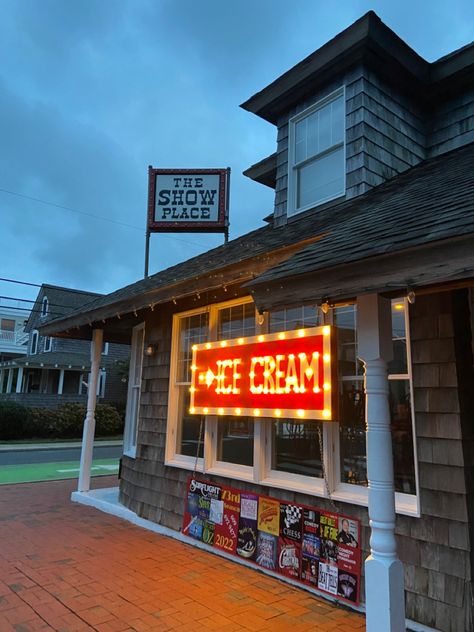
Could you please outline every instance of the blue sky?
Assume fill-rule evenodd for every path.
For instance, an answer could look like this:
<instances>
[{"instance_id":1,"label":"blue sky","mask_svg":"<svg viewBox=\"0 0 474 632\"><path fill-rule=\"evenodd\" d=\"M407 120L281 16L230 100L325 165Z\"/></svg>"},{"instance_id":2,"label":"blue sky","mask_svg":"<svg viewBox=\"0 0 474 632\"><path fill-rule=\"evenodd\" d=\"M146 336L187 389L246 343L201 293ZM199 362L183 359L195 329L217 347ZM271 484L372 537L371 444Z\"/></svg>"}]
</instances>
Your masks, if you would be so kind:
<instances>
[{"instance_id":1,"label":"blue sky","mask_svg":"<svg viewBox=\"0 0 474 632\"><path fill-rule=\"evenodd\" d=\"M262 219L272 211L273 191L242 176L242 171L275 150L276 128L237 106L371 9L425 59L432 61L474 40L474 4L458 0L421 2L327 2L299 0L246 0L219 2L212 0L0 0L0 189L43 200L134 226L126 227L0 191L0 276L38 283L46 282L105 293L142 277L148 164L160 167L231 167L231 238L262 225ZM222 241L221 235L185 234L154 234L151 239L151 273L202 252ZM31 298L37 291L0 282L0 294Z\"/></svg>"}]
</instances>

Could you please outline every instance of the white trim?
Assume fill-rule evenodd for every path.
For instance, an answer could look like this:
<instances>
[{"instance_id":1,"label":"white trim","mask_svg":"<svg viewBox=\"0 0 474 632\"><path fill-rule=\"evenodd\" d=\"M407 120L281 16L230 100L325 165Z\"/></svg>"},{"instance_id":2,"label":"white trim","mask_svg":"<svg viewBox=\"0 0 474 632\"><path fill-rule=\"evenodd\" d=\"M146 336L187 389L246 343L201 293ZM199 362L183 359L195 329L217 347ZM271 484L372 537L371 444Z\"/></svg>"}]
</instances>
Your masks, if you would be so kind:
<instances>
[{"instance_id":1,"label":"white trim","mask_svg":"<svg viewBox=\"0 0 474 632\"><path fill-rule=\"evenodd\" d=\"M47 335L44 339L44 352L51 352L52 348L52 337L48 336Z\"/></svg>"},{"instance_id":2,"label":"white trim","mask_svg":"<svg viewBox=\"0 0 474 632\"><path fill-rule=\"evenodd\" d=\"M335 90L288 120L288 176L287 199L287 217L292 217L302 212L316 207L335 199L345 196L346 191L346 105L345 84ZM296 173L297 167L294 162L293 158L295 137L295 124L340 97L342 97L343 107L343 138L342 142L334 144L329 148L310 157L298 163L298 168L313 161L323 157L342 147L343 153L343 191L311 203L303 207L297 207L296 200L297 194Z\"/></svg>"},{"instance_id":3,"label":"white trim","mask_svg":"<svg viewBox=\"0 0 474 632\"><path fill-rule=\"evenodd\" d=\"M40 312L40 318L43 319L48 315L49 311L49 301L47 297L48 296L44 296L42 300Z\"/></svg>"},{"instance_id":4,"label":"white trim","mask_svg":"<svg viewBox=\"0 0 474 632\"><path fill-rule=\"evenodd\" d=\"M103 346L102 355L108 355L109 351L109 342L104 342Z\"/></svg>"},{"instance_id":5,"label":"white trim","mask_svg":"<svg viewBox=\"0 0 474 632\"><path fill-rule=\"evenodd\" d=\"M39 333L36 329L32 331L31 338L31 344L30 348L31 352L31 355L35 355L38 353L39 337Z\"/></svg>"}]
</instances>

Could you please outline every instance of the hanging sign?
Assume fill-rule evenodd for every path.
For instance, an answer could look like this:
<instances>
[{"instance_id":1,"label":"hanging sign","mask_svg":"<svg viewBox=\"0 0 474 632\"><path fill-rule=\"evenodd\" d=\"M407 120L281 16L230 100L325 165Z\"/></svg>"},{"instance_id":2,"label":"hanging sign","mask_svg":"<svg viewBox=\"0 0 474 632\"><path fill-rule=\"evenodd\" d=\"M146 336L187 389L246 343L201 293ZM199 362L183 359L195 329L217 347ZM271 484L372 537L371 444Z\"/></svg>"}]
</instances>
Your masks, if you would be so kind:
<instances>
[{"instance_id":1,"label":"hanging sign","mask_svg":"<svg viewBox=\"0 0 474 632\"><path fill-rule=\"evenodd\" d=\"M148 231L153 232L225 232L228 224L229 169L157 169L149 167L148 219Z\"/></svg>"},{"instance_id":2,"label":"hanging sign","mask_svg":"<svg viewBox=\"0 0 474 632\"><path fill-rule=\"evenodd\" d=\"M220 485L190 476L188 480L182 531L186 535L257 565L354 604L359 604L361 569L360 520L310 506L280 500Z\"/></svg>"},{"instance_id":3,"label":"hanging sign","mask_svg":"<svg viewBox=\"0 0 474 632\"><path fill-rule=\"evenodd\" d=\"M333 332L330 326L318 327L193 345L191 397L190 414L239 415L308 419L331 420L335 418L334 394L337 390L335 384Z\"/></svg>"}]
</instances>

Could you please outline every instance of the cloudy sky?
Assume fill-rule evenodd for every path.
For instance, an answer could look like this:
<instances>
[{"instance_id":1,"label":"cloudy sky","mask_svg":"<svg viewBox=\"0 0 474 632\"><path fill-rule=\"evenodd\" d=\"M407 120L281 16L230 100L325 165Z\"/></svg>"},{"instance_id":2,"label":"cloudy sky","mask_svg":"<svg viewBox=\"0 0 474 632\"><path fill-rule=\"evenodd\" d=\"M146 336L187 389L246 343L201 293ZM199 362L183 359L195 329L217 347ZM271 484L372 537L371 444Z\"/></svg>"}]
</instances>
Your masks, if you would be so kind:
<instances>
[{"instance_id":1,"label":"cloudy sky","mask_svg":"<svg viewBox=\"0 0 474 632\"><path fill-rule=\"evenodd\" d=\"M430 62L474 40L474 11L469 0L430 0L425 2L293 0L107 0L0 0L0 243L0 276L35 283L45 282L105 293L143 276L147 167L231 167L231 239L260 225L272 207L272 191L245 178L241 171L275 150L276 133L274 127L237 106L372 8L386 23ZM150 273L200 253L222 241L222 236L197 234L152 235ZM38 290L0 282L0 295L32 298Z\"/></svg>"}]
</instances>

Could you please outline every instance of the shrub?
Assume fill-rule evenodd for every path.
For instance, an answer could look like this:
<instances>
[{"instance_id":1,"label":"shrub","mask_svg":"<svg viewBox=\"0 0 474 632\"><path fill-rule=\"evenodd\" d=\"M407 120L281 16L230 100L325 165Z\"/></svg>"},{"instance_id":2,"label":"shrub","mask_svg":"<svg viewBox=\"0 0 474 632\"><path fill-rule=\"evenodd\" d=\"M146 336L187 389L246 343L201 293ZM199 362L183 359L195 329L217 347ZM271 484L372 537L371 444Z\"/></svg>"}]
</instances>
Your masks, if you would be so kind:
<instances>
[{"instance_id":1,"label":"shrub","mask_svg":"<svg viewBox=\"0 0 474 632\"><path fill-rule=\"evenodd\" d=\"M0 439L3 440L18 439L23 437L24 430L27 423L29 408L13 402L0 402Z\"/></svg>"},{"instance_id":2,"label":"shrub","mask_svg":"<svg viewBox=\"0 0 474 632\"><path fill-rule=\"evenodd\" d=\"M96 436L108 436L122 434L124 427L124 422L122 417L118 411L113 406L106 404L97 405L96 412Z\"/></svg>"}]
</instances>

